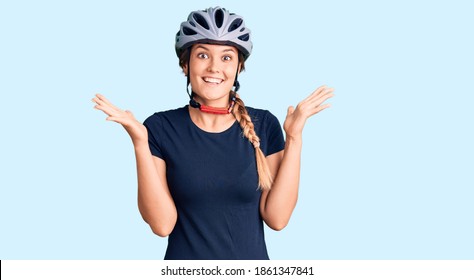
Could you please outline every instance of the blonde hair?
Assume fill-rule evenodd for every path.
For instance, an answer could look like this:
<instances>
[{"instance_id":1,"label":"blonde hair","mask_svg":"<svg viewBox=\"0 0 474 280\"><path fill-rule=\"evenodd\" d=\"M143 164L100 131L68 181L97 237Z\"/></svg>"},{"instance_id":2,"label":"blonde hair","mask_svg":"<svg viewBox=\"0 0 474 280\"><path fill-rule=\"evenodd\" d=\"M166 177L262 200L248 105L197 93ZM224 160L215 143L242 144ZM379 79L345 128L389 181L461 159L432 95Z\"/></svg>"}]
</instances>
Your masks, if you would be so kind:
<instances>
[{"instance_id":1,"label":"blonde hair","mask_svg":"<svg viewBox=\"0 0 474 280\"><path fill-rule=\"evenodd\" d=\"M244 135L253 145L255 149L256 162L257 166L257 170L259 179L258 184L260 189L265 190L271 189L273 178L270 170L265 156L262 151L260 147L260 139L257 135L254 129L254 125L243 102L240 98L235 92L231 91L230 95L231 94L235 94L236 98L234 107L232 112L234 116L239 123L242 129Z\"/></svg>"},{"instance_id":2,"label":"blonde hair","mask_svg":"<svg viewBox=\"0 0 474 280\"><path fill-rule=\"evenodd\" d=\"M273 178L265 156L260 147L260 139L257 135L254 129L254 126L243 101L240 98L236 92L232 91L228 94L235 95L236 98L232 113L241 126L244 136L251 142L255 149L256 162L258 175L258 185L261 190L268 190L272 188ZM182 69L188 64L190 56L191 48L187 48L179 57L179 64ZM243 55L239 52L240 70L241 73L245 68Z\"/></svg>"}]
</instances>

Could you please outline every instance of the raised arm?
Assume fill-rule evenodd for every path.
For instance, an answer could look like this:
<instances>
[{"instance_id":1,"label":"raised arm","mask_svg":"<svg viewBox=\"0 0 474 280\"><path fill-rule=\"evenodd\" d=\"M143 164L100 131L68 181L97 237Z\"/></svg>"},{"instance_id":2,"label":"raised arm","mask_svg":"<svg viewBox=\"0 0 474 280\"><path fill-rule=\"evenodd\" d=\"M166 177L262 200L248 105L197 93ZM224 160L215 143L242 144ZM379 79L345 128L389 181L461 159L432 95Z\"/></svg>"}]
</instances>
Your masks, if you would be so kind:
<instances>
[{"instance_id":1,"label":"raised arm","mask_svg":"<svg viewBox=\"0 0 474 280\"><path fill-rule=\"evenodd\" d=\"M271 171L274 176L274 180L271 190L263 191L260 204L260 210L262 217L267 225L274 230L282 230L288 223L297 201L300 175L300 163L302 147L302 133L305 123L308 118L325 109L331 106L328 104L322 104L329 98L333 96L333 89L322 86L317 89L309 96L298 104L296 108L290 105L283 127L286 134L285 150L266 157Z\"/></svg>"},{"instance_id":2,"label":"raised arm","mask_svg":"<svg viewBox=\"0 0 474 280\"><path fill-rule=\"evenodd\" d=\"M138 188L138 207L143 218L150 226L153 232L158 235L164 237L170 234L176 224L177 214L175 205L168 188L166 177L166 165L163 160L151 154L148 143L148 136L147 129L142 123L138 122L130 111L124 111L115 106L107 100L104 96L98 94L91 100L96 103L94 108L102 111L109 116L105 120L117 122L122 125L130 136L132 140L135 152L137 170Z\"/></svg>"}]
</instances>

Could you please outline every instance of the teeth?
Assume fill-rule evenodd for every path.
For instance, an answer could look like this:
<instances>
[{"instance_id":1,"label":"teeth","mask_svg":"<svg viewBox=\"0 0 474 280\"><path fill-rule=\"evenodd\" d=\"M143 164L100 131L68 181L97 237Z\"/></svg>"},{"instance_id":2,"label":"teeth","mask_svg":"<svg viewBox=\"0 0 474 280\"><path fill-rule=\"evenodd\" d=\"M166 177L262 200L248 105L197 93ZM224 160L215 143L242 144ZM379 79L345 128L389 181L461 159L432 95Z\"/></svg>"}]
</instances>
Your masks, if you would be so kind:
<instances>
[{"instance_id":1,"label":"teeth","mask_svg":"<svg viewBox=\"0 0 474 280\"><path fill-rule=\"evenodd\" d=\"M205 77L204 80L206 82L212 83L216 83L218 84L222 82L222 79L213 78Z\"/></svg>"}]
</instances>

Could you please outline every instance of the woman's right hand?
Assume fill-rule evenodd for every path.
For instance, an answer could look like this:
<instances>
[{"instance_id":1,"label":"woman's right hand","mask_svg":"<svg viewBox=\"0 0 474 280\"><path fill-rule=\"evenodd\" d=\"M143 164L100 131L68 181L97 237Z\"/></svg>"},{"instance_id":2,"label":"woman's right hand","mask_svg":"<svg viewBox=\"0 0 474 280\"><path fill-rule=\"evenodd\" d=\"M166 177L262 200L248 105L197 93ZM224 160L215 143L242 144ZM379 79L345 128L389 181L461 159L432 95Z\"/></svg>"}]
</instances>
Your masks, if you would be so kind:
<instances>
[{"instance_id":1,"label":"woman's right hand","mask_svg":"<svg viewBox=\"0 0 474 280\"><path fill-rule=\"evenodd\" d=\"M105 120L117 122L122 125L130 136L134 145L141 143L147 143L148 139L147 129L142 123L138 122L130 111L126 110L122 110L111 103L101 94L97 94L92 100L95 104L94 108L102 111L109 116Z\"/></svg>"}]
</instances>

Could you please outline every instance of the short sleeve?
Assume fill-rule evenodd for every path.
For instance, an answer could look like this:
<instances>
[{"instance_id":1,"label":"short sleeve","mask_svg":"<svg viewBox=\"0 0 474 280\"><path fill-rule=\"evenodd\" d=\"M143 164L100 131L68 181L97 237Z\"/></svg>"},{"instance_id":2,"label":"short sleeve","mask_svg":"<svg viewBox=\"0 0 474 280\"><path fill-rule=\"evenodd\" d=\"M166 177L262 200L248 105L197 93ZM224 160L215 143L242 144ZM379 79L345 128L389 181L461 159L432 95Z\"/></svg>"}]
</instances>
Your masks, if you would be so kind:
<instances>
[{"instance_id":1,"label":"short sleeve","mask_svg":"<svg viewBox=\"0 0 474 280\"><path fill-rule=\"evenodd\" d=\"M156 114L154 114L146 119L144 122L144 126L146 127L148 134L148 142L150 150L152 154L153 155L158 157L162 159L164 159L163 153L162 153L160 137L159 132L162 131L162 121L160 117Z\"/></svg>"},{"instance_id":2,"label":"short sleeve","mask_svg":"<svg viewBox=\"0 0 474 280\"><path fill-rule=\"evenodd\" d=\"M268 112L265 119L265 130L266 140L267 144L264 151L263 151L266 156L282 151L285 147L285 143L281 126L277 118L272 113Z\"/></svg>"}]
</instances>

